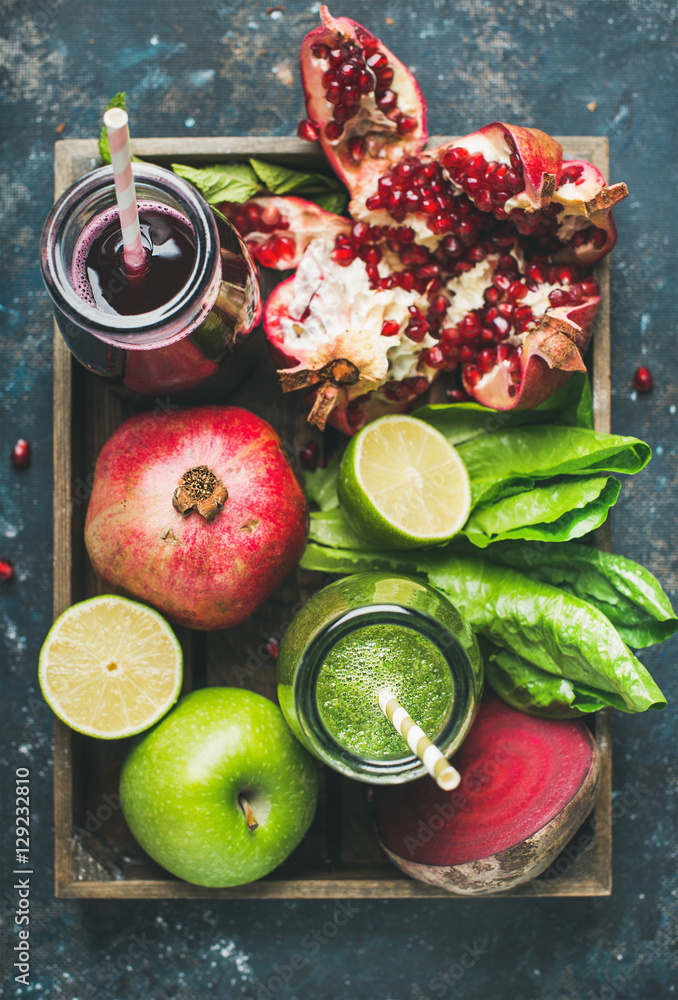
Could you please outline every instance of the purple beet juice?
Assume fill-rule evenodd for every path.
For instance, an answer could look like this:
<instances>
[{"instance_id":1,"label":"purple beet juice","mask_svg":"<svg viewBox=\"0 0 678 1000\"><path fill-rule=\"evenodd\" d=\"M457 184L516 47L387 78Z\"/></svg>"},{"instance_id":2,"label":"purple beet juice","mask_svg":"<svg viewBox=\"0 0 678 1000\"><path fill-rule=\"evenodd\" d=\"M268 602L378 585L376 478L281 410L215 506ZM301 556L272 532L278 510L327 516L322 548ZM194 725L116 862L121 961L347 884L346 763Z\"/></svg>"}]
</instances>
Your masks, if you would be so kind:
<instances>
[{"instance_id":1,"label":"purple beet juice","mask_svg":"<svg viewBox=\"0 0 678 1000\"><path fill-rule=\"evenodd\" d=\"M161 307L182 291L190 279L196 260L196 244L194 232L189 222L171 208L156 203L140 202L138 207L142 243L146 254L145 270L139 275L129 275L124 266L122 234L117 211L113 210L96 219L82 234L75 247L73 263L73 285L82 299L104 312L127 316L140 315Z\"/></svg>"}]
</instances>

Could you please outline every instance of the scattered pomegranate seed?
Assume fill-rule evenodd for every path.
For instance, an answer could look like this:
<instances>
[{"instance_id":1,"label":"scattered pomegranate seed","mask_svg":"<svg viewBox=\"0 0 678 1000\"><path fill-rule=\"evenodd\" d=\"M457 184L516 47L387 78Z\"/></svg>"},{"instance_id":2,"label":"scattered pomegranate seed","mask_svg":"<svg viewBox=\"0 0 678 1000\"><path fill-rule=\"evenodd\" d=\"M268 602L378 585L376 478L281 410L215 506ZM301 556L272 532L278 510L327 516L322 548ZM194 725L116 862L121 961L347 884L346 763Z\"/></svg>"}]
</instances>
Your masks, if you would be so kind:
<instances>
[{"instance_id":1,"label":"scattered pomegranate seed","mask_svg":"<svg viewBox=\"0 0 678 1000\"><path fill-rule=\"evenodd\" d=\"M275 660L278 658L279 650L279 643L274 637L269 637L268 641L264 645L264 654Z\"/></svg>"},{"instance_id":2,"label":"scattered pomegranate seed","mask_svg":"<svg viewBox=\"0 0 678 1000\"><path fill-rule=\"evenodd\" d=\"M299 451L299 459L303 468L308 471L314 471L318 466L320 449L318 443L314 441L310 441Z\"/></svg>"},{"instance_id":3,"label":"scattered pomegranate seed","mask_svg":"<svg viewBox=\"0 0 678 1000\"><path fill-rule=\"evenodd\" d=\"M635 372L632 381L633 388L640 392L648 392L653 388L654 382L654 377L649 369L645 366L640 366Z\"/></svg>"},{"instance_id":4,"label":"scattered pomegranate seed","mask_svg":"<svg viewBox=\"0 0 678 1000\"><path fill-rule=\"evenodd\" d=\"M30 464L31 454L31 443L22 438L18 439L10 453L10 459L14 468L25 468Z\"/></svg>"},{"instance_id":5,"label":"scattered pomegranate seed","mask_svg":"<svg viewBox=\"0 0 678 1000\"><path fill-rule=\"evenodd\" d=\"M0 559L0 583L10 581L14 575L14 568L12 563L4 559Z\"/></svg>"},{"instance_id":6,"label":"scattered pomegranate seed","mask_svg":"<svg viewBox=\"0 0 678 1000\"><path fill-rule=\"evenodd\" d=\"M309 119L305 119L299 122L297 129L297 134L299 138L311 142L318 142L318 130L314 123Z\"/></svg>"}]
</instances>

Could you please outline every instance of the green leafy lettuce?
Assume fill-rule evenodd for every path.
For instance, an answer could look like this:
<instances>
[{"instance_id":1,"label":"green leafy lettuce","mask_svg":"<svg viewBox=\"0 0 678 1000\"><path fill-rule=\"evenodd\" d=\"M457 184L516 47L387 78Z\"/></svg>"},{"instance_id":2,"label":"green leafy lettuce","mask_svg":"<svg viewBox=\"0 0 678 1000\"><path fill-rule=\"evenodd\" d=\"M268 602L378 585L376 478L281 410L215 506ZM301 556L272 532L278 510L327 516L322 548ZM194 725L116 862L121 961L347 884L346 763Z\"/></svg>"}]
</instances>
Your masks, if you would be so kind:
<instances>
[{"instance_id":1,"label":"green leafy lettuce","mask_svg":"<svg viewBox=\"0 0 678 1000\"><path fill-rule=\"evenodd\" d=\"M392 569L426 576L430 584L444 592L480 635L497 649L508 654L500 664L505 671L527 664L530 683L536 684L540 676L535 670L569 682L558 696L558 685L549 680L549 690L541 691L554 712L556 706L590 711L608 704L628 713L666 707L664 696L643 665L626 646L612 623L594 606L576 596L502 566L497 566L480 559L457 556L447 550L398 552L394 550L331 548L310 542L300 564L305 568L343 574L375 569ZM585 696L593 700L586 703L595 706L584 709L576 702ZM516 676L513 685L525 687L523 667L523 681Z\"/></svg>"}]
</instances>

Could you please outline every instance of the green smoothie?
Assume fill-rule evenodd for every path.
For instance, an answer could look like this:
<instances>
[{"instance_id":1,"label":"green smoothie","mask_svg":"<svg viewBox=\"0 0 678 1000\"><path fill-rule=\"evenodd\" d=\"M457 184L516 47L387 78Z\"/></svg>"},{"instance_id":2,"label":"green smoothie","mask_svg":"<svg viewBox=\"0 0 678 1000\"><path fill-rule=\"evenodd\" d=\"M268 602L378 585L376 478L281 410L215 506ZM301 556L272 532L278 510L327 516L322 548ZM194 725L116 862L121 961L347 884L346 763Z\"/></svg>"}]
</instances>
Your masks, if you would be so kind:
<instances>
[{"instance_id":1,"label":"green smoothie","mask_svg":"<svg viewBox=\"0 0 678 1000\"><path fill-rule=\"evenodd\" d=\"M341 638L326 655L318 674L315 703L325 728L339 744L358 756L376 760L398 759L412 755L410 749L378 707L378 691L387 687L427 735L434 741L451 715L454 690L449 666L444 656L433 642L411 627L385 623L361 627Z\"/></svg>"}]
</instances>

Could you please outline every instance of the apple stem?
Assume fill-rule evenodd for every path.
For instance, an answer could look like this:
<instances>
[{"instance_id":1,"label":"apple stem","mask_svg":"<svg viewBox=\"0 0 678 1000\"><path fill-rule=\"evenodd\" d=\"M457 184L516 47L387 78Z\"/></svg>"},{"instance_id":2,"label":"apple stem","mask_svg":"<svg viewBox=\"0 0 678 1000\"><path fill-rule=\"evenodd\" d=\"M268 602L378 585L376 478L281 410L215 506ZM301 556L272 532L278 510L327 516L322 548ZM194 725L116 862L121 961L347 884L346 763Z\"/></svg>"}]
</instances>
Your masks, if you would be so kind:
<instances>
[{"instance_id":1,"label":"apple stem","mask_svg":"<svg viewBox=\"0 0 678 1000\"><path fill-rule=\"evenodd\" d=\"M257 829L259 824L254 815L250 805L246 798L241 794L239 797L239 803L244 813L247 824L248 830L252 832Z\"/></svg>"}]
</instances>

